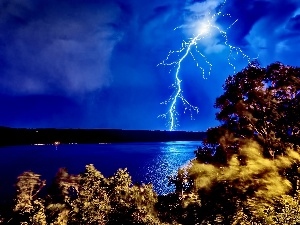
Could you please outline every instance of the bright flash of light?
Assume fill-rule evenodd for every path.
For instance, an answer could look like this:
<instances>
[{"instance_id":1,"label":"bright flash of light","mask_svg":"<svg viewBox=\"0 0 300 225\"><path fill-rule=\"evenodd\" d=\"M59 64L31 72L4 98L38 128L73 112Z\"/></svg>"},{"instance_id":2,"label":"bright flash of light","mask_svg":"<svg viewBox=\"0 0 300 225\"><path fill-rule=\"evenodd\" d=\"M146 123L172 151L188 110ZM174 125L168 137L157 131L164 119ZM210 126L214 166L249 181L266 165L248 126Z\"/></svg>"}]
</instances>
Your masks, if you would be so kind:
<instances>
[{"instance_id":1,"label":"bright flash of light","mask_svg":"<svg viewBox=\"0 0 300 225\"><path fill-rule=\"evenodd\" d=\"M193 120L193 113L199 113L200 108L193 105L184 97L182 87L183 78L181 78L180 74L182 66L182 62L188 58L194 60L196 66L201 72L203 79L207 79L206 75L210 76L213 65L207 58L204 52L200 49L199 45L203 39L212 38L217 34L221 36L224 44L229 50L229 54L227 58L228 63L233 69L234 74L236 69L234 62L239 56L246 59L249 64L251 60L250 57L243 52L241 48L231 45L228 41L227 30L231 28L238 20L236 20L228 27L224 30L219 26L215 22L218 17L223 17L227 16L231 18L231 14L223 14L221 10L222 6L217 13L208 13L207 16L188 25L183 25L175 28L174 30L182 28L190 28L194 29L196 33L187 41L183 41L180 50L171 50L165 59L157 65L171 66L170 74L175 69L174 83L171 85L175 90L168 100L161 103L170 107L167 112L158 116L167 119L167 125L171 131L176 129L179 125L178 116L179 114L177 108L178 101L182 103L184 108L184 113L189 112L191 120ZM172 62L170 58L174 55L178 55L178 59ZM206 65L209 69L205 71L204 65ZM226 0L222 4L224 7Z\"/></svg>"}]
</instances>

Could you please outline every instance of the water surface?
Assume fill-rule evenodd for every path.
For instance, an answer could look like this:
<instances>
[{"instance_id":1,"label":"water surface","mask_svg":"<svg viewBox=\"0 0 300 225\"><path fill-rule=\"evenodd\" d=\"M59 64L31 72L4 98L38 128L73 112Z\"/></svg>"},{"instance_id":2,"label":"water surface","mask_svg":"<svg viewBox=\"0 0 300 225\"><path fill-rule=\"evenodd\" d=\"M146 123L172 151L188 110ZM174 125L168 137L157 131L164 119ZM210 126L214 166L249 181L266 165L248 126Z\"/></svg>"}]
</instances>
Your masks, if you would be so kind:
<instances>
[{"instance_id":1,"label":"water surface","mask_svg":"<svg viewBox=\"0 0 300 225\"><path fill-rule=\"evenodd\" d=\"M82 172L87 164L94 164L96 168L106 176L112 176L118 168L127 168L134 182L143 183L152 183L156 192L160 194L165 194L173 190L173 186L169 186L167 177L176 173L179 167L185 164L194 157L194 151L201 142L179 142L130 143L108 144L86 144L74 145L60 144L57 148L53 145L33 146L19 146L1 147L0 182L0 193L9 193L11 189L12 184L16 181L16 177L24 171L32 171L42 175L42 178L47 180L47 184L51 182L59 168L66 167L70 173L75 174Z\"/></svg>"}]
</instances>

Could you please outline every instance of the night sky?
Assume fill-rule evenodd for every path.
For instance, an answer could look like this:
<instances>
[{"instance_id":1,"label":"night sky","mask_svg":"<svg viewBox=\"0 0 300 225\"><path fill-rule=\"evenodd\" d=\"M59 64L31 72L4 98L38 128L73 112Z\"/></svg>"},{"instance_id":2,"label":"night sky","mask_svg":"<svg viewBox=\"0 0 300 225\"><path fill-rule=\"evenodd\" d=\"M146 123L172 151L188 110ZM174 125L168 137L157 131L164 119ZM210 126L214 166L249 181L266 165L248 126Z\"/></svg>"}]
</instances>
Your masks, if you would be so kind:
<instances>
[{"instance_id":1,"label":"night sky","mask_svg":"<svg viewBox=\"0 0 300 225\"><path fill-rule=\"evenodd\" d=\"M159 65L168 55L170 50L181 50L183 40L190 41L205 25L209 21L211 25L227 33L228 41L214 28L210 27L205 38L199 41L197 50L203 54L208 62L213 65L209 76L209 65L200 54L194 54L199 66L203 67L207 79L203 79L202 72L190 54L182 61L179 74L184 96L193 105L199 107L199 114L193 113L194 120L190 120L190 114L185 112L180 100L176 106L178 114L178 130L198 130L203 131L219 123L215 120L215 110L213 106L216 97L222 93L222 85L228 75L234 74L233 67L228 64L230 45L238 48L251 59L257 59L262 66L266 66L275 61L294 66L300 66L300 0L229 0L222 6L223 1L217 0L198 1L194 0L154 0L148 1L130 0L0 0L0 125L15 127L99 128L142 129L167 130L171 127L166 123L170 120L157 117L168 112L170 103L166 105L161 104L177 91L172 86L175 80L176 67ZM247 58L240 53L229 58L238 72L248 64ZM172 55L169 62L175 61L182 57L182 53ZM211 17L221 9L222 15Z\"/></svg>"}]
</instances>

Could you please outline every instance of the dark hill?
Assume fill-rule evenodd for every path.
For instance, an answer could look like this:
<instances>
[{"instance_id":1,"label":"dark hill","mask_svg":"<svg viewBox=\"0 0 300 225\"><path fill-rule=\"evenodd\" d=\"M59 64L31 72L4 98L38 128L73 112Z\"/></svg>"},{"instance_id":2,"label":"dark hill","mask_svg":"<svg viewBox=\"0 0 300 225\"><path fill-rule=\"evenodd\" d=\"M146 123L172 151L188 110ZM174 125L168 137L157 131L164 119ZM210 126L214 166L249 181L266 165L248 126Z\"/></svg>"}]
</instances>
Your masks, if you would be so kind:
<instances>
[{"instance_id":1,"label":"dark hill","mask_svg":"<svg viewBox=\"0 0 300 225\"><path fill-rule=\"evenodd\" d=\"M179 141L201 141L207 133L203 132L170 131L150 130L132 130L110 129L63 129L45 128L37 129L14 128L0 127L0 145L21 145L42 143L45 144L53 144L54 142L67 143L76 143L80 144L87 143L106 143L129 142L156 142Z\"/></svg>"}]
</instances>

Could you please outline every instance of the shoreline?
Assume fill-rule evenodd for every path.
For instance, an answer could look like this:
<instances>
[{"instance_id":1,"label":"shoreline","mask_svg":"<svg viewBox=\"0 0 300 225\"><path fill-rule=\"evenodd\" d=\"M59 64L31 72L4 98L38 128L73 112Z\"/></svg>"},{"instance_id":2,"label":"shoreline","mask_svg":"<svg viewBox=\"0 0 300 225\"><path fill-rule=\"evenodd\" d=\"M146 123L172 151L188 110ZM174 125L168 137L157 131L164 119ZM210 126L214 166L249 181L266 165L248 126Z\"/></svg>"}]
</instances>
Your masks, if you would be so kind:
<instances>
[{"instance_id":1,"label":"shoreline","mask_svg":"<svg viewBox=\"0 0 300 225\"><path fill-rule=\"evenodd\" d=\"M45 128L36 128L32 129L24 128L12 128L0 127L0 146L5 146L43 144L56 144L54 143L66 144L72 143L83 144L116 143L143 142L158 142L181 141L202 141L206 136L206 132L177 131L146 130L133 130L111 129L67 129Z\"/></svg>"}]
</instances>

